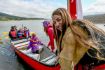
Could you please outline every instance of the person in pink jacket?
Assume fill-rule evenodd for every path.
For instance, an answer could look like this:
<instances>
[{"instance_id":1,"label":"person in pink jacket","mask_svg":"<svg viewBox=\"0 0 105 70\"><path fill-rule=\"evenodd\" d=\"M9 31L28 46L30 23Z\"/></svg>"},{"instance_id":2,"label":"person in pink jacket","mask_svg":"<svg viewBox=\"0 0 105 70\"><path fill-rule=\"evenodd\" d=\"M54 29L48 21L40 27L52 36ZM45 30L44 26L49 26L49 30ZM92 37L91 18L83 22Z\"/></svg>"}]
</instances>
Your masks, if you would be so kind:
<instances>
[{"instance_id":1,"label":"person in pink jacket","mask_svg":"<svg viewBox=\"0 0 105 70\"><path fill-rule=\"evenodd\" d=\"M54 43L54 37L53 28L49 21L45 21L43 22L44 32L45 32L48 37L49 35L50 42L49 40L48 47L50 48L51 48L51 50L53 53L55 48ZM50 46L51 46L51 47L50 47Z\"/></svg>"}]
</instances>

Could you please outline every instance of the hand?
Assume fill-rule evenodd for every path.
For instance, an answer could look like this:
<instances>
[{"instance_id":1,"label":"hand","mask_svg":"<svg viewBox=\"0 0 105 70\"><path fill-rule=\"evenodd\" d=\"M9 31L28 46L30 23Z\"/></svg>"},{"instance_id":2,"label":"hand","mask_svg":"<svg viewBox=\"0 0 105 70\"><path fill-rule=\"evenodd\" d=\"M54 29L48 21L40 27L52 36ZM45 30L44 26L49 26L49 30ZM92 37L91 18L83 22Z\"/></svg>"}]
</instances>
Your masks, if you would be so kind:
<instances>
[{"instance_id":1,"label":"hand","mask_svg":"<svg viewBox=\"0 0 105 70\"><path fill-rule=\"evenodd\" d=\"M56 57L55 65L58 64L59 56Z\"/></svg>"},{"instance_id":2,"label":"hand","mask_svg":"<svg viewBox=\"0 0 105 70\"><path fill-rule=\"evenodd\" d=\"M60 57L59 58L59 54L56 58L57 60L58 61Z\"/></svg>"}]
</instances>

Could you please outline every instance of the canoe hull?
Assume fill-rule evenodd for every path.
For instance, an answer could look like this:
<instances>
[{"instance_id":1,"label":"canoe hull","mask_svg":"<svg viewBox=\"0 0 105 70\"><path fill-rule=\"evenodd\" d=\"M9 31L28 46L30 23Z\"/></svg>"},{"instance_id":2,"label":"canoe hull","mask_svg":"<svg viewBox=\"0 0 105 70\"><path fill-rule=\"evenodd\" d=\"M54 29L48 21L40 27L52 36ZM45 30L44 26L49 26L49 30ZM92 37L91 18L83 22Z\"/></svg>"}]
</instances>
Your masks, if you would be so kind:
<instances>
[{"instance_id":1,"label":"canoe hull","mask_svg":"<svg viewBox=\"0 0 105 70\"><path fill-rule=\"evenodd\" d=\"M51 66L45 65L29 57L15 48L16 47L13 47L17 55L25 62L31 67L35 70L60 70L60 65L59 64L55 66Z\"/></svg>"}]
</instances>

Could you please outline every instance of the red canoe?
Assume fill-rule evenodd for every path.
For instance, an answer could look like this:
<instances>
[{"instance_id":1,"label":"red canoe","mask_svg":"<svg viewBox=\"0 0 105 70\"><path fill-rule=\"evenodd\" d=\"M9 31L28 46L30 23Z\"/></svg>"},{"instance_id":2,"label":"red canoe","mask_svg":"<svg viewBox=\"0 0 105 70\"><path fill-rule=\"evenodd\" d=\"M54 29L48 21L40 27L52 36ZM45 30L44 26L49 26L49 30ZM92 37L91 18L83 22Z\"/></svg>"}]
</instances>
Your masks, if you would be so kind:
<instances>
[{"instance_id":1,"label":"red canoe","mask_svg":"<svg viewBox=\"0 0 105 70\"><path fill-rule=\"evenodd\" d=\"M26 48L28 45L29 41L28 41L25 39L22 40L12 41L11 42L12 46L14 49L14 50L19 57L31 67L35 70L60 70L60 65L59 64L55 64L56 59L56 55L54 53L50 52L50 51L46 46L42 45L40 45L41 48L39 49L43 49L41 53L39 54L34 53L34 55L31 51L31 49L27 50Z\"/></svg>"}]
</instances>

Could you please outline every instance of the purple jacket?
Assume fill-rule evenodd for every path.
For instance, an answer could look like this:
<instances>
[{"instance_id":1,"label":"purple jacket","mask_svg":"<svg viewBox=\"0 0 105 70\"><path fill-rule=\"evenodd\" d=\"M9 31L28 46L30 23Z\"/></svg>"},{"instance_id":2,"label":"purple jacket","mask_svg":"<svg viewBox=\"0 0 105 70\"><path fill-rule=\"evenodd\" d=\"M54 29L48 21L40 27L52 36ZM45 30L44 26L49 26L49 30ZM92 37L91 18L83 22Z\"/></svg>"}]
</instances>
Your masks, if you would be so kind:
<instances>
[{"instance_id":1,"label":"purple jacket","mask_svg":"<svg viewBox=\"0 0 105 70\"><path fill-rule=\"evenodd\" d=\"M27 48L28 49L30 49L31 47L32 52L35 52L40 48L37 46L42 44L38 39L35 35L35 37L31 37L30 42Z\"/></svg>"}]
</instances>

